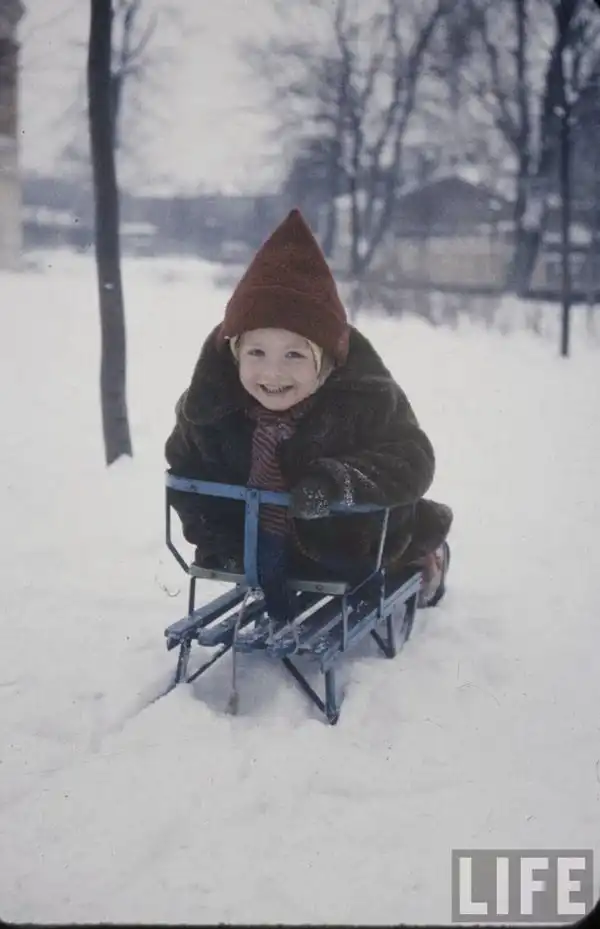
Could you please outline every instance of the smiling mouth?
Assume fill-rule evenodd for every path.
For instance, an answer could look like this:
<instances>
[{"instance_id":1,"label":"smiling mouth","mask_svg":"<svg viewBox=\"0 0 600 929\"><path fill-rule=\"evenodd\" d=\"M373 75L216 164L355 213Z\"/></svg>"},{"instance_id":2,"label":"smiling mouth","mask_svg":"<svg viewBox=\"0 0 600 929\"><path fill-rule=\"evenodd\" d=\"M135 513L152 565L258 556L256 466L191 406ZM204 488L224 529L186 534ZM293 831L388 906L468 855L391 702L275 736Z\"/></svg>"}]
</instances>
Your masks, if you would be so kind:
<instances>
[{"instance_id":1,"label":"smiling mouth","mask_svg":"<svg viewBox=\"0 0 600 929\"><path fill-rule=\"evenodd\" d=\"M292 389L291 386L287 386L274 388L271 388L261 384L259 386L261 390L270 396L274 396L281 395L287 392Z\"/></svg>"}]
</instances>

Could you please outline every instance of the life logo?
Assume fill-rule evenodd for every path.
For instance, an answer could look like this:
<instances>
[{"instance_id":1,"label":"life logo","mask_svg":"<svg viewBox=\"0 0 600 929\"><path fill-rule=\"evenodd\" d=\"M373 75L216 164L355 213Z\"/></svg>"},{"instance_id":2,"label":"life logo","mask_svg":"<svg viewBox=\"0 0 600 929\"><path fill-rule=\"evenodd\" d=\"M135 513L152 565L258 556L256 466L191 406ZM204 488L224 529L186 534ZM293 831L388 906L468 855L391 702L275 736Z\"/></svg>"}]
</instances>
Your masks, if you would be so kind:
<instances>
[{"instance_id":1,"label":"life logo","mask_svg":"<svg viewBox=\"0 0 600 929\"><path fill-rule=\"evenodd\" d=\"M571 923L588 915L594 907L594 882L593 851L588 849L549 850L464 849L452 851L452 922L489 923Z\"/></svg>"}]
</instances>

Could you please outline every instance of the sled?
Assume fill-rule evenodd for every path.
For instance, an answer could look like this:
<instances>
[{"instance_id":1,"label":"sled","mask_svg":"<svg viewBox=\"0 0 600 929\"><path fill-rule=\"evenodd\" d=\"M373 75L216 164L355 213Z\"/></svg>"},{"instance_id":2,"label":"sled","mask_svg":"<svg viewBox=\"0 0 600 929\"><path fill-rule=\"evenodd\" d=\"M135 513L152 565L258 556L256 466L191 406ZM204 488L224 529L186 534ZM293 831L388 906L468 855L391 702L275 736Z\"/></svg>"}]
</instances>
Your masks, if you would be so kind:
<instances>
[{"instance_id":1,"label":"sled","mask_svg":"<svg viewBox=\"0 0 600 929\"><path fill-rule=\"evenodd\" d=\"M294 577L287 581L294 598L294 616L289 624L277 630L271 628L258 578L257 550L260 506L264 504L289 506L289 494L235 485L188 479L166 472L166 545L189 579L188 614L165 630L167 650L179 649L173 685L194 681L227 653L232 652L233 687L229 710L236 713L239 701L236 679L237 662L240 655L258 652L282 664L305 694L332 725L338 722L343 698L337 687L336 674L340 661L369 635L386 658L393 659L408 640L412 631L422 579L421 571L412 566L388 579L382 562L390 509L373 505L333 506L330 513L343 520L345 514L380 511L382 520L381 534L376 558L364 577L355 580L316 571L309 577ZM172 503L171 490L240 500L245 504L244 573L238 574L187 563L173 542L171 528ZM199 578L229 583L233 588L203 606L196 606L196 585ZM298 665L305 660L320 673L322 696L315 691ZM191 674L187 671L194 642L212 653Z\"/></svg>"}]
</instances>

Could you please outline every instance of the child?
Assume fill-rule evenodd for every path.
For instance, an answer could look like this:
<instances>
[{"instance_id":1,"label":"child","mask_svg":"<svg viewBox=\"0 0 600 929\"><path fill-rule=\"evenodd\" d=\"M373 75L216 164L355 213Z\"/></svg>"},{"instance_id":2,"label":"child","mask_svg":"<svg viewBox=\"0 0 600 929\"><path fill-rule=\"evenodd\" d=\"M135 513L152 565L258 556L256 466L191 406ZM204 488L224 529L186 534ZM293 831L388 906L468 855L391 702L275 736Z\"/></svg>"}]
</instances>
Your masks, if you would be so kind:
<instances>
[{"instance_id":1,"label":"child","mask_svg":"<svg viewBox=\"0 0 600 929\"><path fill-rule=\"evenodd\" d=\"M269 613L283 621L290 616L283 575L308 577L336 569L353 573L374 560L381 532L382 513L327 516L331 503L402 504L390 512L383 562L389 573L412 563L421 565L424 575L420 606L436 604L444 592L449 550L446 540L454 515L448 506L423 498L434 477L435 459L431 442L420 428L408 400L369 341L349 324L326 260L301 214L294 209L258 251L227 304L224 320L206 339L189 385L176 406L176 424L165 446L170 471L180 476L291 492L291 509L262 506L259 563ZM184 537L195 546L197 564L243 573L244 506L238 501L173 492L172 501L181 519Z\"/></svg>"}]
</instances>

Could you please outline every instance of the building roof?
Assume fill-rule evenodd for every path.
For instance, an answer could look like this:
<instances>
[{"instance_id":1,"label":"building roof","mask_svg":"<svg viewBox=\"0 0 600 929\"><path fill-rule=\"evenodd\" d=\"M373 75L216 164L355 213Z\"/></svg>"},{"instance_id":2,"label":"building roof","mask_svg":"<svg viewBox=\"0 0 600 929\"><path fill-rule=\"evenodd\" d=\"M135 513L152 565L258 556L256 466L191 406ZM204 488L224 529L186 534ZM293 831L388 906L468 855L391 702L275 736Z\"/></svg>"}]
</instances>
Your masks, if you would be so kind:
<instances>
[{"instance_id":1,"label":"building roof","mask_svg":"<svg viewBox=\"0 0 600 929\"><path fill-rule=\"evenodd\" d=\"M509 200L485 184L471 180L457 173L444 172L421 184L412 185L401 193L398 199L396 215L396 232L407 234L411 232L429 230L454 232L498 223L512 218L513 206Z\"/></svg>"}]
</instances>

